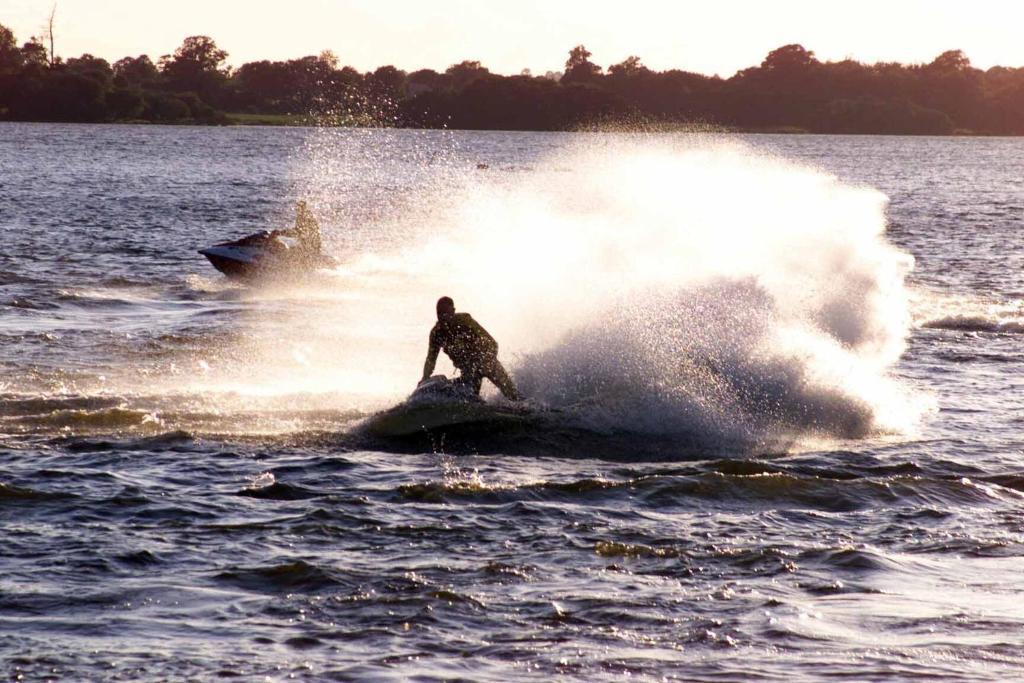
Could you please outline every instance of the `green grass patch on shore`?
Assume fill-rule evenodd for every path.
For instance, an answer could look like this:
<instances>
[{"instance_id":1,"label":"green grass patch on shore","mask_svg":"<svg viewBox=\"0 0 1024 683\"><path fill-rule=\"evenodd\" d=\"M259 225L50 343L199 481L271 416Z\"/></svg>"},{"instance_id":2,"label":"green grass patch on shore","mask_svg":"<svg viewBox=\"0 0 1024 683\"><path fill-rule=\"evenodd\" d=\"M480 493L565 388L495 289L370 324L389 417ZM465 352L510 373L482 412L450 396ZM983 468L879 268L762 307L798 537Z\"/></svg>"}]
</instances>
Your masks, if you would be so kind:
<instances>
[{"instance_id":1,"label":"green grass patch on shore","mask_svg":"<svg viewBox=\"0 0 1024 683\"><path fill-rule=\"evenodd\" d=\"M317 125L318 121L314 116L299 114L263 114L241 113L225 113L228 123L236 125L271 126L308 126Z\"/></svg>"}]
</instances>

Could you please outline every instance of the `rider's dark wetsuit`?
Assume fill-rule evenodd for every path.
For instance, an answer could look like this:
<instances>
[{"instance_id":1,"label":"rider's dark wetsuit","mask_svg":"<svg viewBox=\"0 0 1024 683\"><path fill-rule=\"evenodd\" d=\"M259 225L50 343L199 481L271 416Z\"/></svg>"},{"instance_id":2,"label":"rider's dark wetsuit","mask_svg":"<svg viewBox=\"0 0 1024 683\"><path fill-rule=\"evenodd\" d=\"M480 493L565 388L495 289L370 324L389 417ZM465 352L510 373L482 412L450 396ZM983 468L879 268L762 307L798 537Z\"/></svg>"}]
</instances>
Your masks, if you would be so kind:
<instances>
[{"instance_id":1,"label":"rider's dark wetsuit","mask_svg":"<svg viewBox=\"0 0 1024 683\"><path fill-rule=\"evenodd\" d=\"M461 374L457 381L471 387L476 393L480 392L482 381L485 377L493 382L509 400L519 400L520 396L513 382L497 358L498 344L490 334L467 313L456 313L452 317L438 321L431 331L428 354L424 371L424 378L432 374L439 352L443 350Z\"/></svg>"}]
</instances>

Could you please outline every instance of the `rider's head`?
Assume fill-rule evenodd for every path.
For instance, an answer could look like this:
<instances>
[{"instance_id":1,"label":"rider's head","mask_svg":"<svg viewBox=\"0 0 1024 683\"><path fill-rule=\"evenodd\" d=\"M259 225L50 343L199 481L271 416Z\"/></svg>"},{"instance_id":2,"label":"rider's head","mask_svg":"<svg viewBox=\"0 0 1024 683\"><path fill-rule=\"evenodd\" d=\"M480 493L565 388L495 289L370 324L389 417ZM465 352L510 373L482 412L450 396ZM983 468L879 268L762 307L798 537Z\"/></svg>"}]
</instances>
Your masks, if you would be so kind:
<instances>
[{"instance_id":1,"label":"rider's head","mask_svg":"<svg viewBox=\"0 0 1024 683\"><path fill-rule=\"evenodd\" d=\"M439 321L450 319L455 315L455 308L453 300L449 297L445 296L438 300L436 305L437 317Z\"/></svg>"}]
</instances>

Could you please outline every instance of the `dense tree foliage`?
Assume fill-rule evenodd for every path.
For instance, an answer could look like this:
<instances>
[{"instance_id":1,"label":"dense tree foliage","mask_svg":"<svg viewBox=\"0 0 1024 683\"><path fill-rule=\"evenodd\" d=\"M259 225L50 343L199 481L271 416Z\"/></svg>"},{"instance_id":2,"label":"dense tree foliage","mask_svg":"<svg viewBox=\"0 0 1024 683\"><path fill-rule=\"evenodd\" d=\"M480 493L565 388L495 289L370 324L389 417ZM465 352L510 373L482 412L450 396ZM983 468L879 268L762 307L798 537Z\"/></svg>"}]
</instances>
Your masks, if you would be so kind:
<instances>
[{"instance_id":1,"label":"dense tree foliage","mask_svg":"<svg viewBox=\"0 0 1024 683\"><path fill-rule=\"evenodd\" d=\"M331 51L287 61L255 61L231 70L224 65L228 55L207 36L189 36L175 52L154 62L147 56L126 57L114 63L86 54L65 61L51 56L35 37L19 46L12 31L0 25L0 118L12 120L81 121L227 122L225 113L317 115L326 121L352 124L489 129L561 130L602 123L712 124L748 130L801 130L830 133L948 134L959 132L1024 135L1024 68L975 69L962 51L950 50L924 65L864 64L851 60L822 62L801 45L787 45L771 51L760 64L725 79L677 70L652 71L635 55L605 69L591 61L592 54L581 44L570 49L563 74L499 76L476 61L462 61L441 73L427 68L409 73L387 65L366 74L342 65Z\"/></svg>"},{"instance_id":2,"label":"dense tree foliage","mask_svg":"<svg viewBox=\"0 0 1024 683\"><path fill-rule=\"evenodd\" d=\"M229 54L218 48L212 39L206 36L192 36L185 39L183 43L175 52L173 56L167 55L160 58L159 67L164 86L171 92L192 92L210 104L220 104L231 72L222 65Z\"/></svg>"}]
</instances>

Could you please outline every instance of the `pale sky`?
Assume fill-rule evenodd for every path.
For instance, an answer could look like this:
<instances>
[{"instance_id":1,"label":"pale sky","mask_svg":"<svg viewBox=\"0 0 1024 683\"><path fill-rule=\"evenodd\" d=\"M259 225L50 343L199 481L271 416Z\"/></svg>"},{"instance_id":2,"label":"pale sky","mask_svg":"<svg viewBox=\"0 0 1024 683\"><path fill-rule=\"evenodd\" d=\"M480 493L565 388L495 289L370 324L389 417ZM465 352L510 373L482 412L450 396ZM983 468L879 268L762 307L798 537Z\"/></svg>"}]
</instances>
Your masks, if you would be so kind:
<instances>
[{"instance_id":1,"label":"pale sky","mask_svg":"<svg viewBox=\"0 0 1024 683\"><path fill-rule=\"evenodd\" d=\"M1024 66L1024 0L765 0L672 1L668 0L362 0L57 0L56 53L65 58L87 52L111 60L147 53L153 59L173 51L187 35L210 35L228 54L232 66L260 59L283 60L333 50L342 62L365 72L387 63L409 71L419 68L442 70L463 59L479 60L494 72L509 74L529 68L535 73L562 69L569 48L583 42L593 53L592 61L606 67L636 53L653 70L675 68L727 77L739 69L759 64L769 50L794 41L815 52L821 60L928 62L947 49L963 49L976 67ZM0 0L0 23L13 30L20 43L41 32L54 0Z\"/></svg>"}]
</instances>

